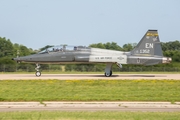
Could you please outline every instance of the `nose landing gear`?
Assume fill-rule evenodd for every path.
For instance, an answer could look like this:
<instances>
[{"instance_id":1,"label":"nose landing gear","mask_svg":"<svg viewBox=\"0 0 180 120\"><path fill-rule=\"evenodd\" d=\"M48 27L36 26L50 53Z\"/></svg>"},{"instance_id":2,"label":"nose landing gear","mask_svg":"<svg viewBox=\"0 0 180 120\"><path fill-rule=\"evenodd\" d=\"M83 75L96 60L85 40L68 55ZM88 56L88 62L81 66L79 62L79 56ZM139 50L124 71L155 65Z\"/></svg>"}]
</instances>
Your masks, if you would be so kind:
<instances>
[{"instance_id":1,"label":"nose landing gear","mask_svg":"<svg viewBox=\"0 0 180 120\"><path fill-rule=\"evenodd\" d=\"M42 76L41 75L40 69L39 71L40 65L38 64L36 64L36 69L35 67L36 73L34 74L38 77Z\"/></svg>"}]
</instances>

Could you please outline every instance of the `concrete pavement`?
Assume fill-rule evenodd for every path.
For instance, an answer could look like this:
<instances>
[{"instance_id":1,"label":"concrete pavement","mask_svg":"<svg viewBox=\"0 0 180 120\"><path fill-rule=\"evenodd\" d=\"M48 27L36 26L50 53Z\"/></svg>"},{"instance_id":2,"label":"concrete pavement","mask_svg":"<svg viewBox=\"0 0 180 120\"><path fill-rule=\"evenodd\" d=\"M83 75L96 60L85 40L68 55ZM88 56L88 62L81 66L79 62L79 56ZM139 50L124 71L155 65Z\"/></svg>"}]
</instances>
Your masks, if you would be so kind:
<instances>
[{"instance_id":1,"label":"concrete pavement","mask_svg":"<svg viewBox=\"0 0 180 120\"><path fill-rule=\"evenodd\" d=\"M0 102L0 112L11 111L32 111L47 110L70 111L150 111L155 112L159 111L164 112L162 111L171 112L180 111L180 102L176 102L172 104L173 103L167 102L41 102L43 103L37 102Z\"/></svg>"},{"instance_id":2,"label":"concrete pavement","mask_svg":"<svg viewBox=\"0 0 180 120\"><path fill-rule=\"evenodd\" d=\"M158 79L156 80L169 79L180 80L180 74L117 74L113 75L110 77L105 77L104 75L100 74L42 74L42 76L38 77L35 76L35 74L0 74L0 80L22 80L43 79L43 80L47 79L51 79L66 80L75 80L92 79L96 80L103 79L114 79L118 80L125 79L131 80L129 79Z\"/></svg>"}]
</instances>

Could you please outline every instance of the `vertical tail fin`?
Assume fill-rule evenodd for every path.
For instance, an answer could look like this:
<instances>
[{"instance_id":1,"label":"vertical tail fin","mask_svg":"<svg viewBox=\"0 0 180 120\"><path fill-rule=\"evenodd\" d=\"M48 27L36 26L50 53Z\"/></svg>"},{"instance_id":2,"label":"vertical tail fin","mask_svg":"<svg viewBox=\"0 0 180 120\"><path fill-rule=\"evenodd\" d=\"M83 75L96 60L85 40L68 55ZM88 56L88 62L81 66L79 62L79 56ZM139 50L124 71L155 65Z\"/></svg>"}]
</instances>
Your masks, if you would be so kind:
<instances>
[{"instance_id":1,"label":"vertical tail fin","mask_svg":"<svg viewBox=\"0 0 180 120\"><path fill-rule=\"evenodd\" d=\"M156 30L148 30L146 33L137 45L131 52L132 55L150 56L163 56L162 50L159 38L158 31Z\"/></svg>"}]
</instances>

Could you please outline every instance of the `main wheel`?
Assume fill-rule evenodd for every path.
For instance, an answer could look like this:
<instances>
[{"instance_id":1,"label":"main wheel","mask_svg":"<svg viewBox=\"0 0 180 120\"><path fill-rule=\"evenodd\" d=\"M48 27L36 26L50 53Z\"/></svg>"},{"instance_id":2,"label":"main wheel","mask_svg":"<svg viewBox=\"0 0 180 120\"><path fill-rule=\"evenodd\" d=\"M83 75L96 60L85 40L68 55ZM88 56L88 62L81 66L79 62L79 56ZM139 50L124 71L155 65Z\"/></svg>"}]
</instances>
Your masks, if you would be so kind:
<instances>
[{"instance_id":1,"label":"main wheel","mask_svg":"<svg viewBox=\"0 0 180 120\"><path fill-rule=\"evenodd\" d=\"M112 75L112 71L109 72L111 73L106 73L105 71L105 75L106 77L110 77Z\"/></svg>"},{"instance_id":2,"label":"main wheel","mask_svg":"<svg viewBox=\"0 0 180 120\"><path fill-rule=\"evenodd\" d=\"M110 71L110 76L112 76L112 71Z\"/></svg>"},{"instance_id":3,"label":"main wheel","mask_svg":"<svg viewBox=\"0 0 180 120\"><path fill-rule=\"evenodd\" d=\"M39 71L38 71L34 74L38 77L41 76L41 72Z\"/></svg>"}]
</instances>

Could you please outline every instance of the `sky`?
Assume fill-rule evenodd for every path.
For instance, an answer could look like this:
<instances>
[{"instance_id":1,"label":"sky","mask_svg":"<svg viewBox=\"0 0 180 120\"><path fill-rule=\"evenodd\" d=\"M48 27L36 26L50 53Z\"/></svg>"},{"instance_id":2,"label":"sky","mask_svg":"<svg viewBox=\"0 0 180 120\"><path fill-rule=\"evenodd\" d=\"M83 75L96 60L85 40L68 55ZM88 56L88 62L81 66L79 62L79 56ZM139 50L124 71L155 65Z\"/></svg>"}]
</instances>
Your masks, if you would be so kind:
<instances>
[{"instance_id":1,"label":"sky","mask_svg":"<svg viewBox=\"0 0 180 120\"><path fill-rule=\"evenodd\" d=\"M38 49L43 47L47 45L60 45L64 44L71 45L79 45L88 46L95 43L101 43L114 42L121 46L128 43L138 43L148 29L157 29L158 31L161 42L167 42L171 41L180 40L180 0L0 0L0 37L5 37L6 39L10 39L12 43L16 43L21 44L33 49Z\"/></svg>"}]
</instances>

